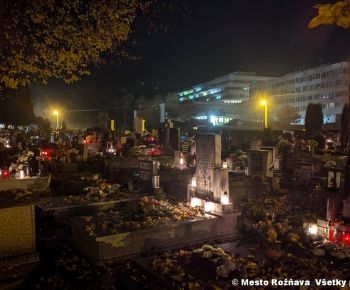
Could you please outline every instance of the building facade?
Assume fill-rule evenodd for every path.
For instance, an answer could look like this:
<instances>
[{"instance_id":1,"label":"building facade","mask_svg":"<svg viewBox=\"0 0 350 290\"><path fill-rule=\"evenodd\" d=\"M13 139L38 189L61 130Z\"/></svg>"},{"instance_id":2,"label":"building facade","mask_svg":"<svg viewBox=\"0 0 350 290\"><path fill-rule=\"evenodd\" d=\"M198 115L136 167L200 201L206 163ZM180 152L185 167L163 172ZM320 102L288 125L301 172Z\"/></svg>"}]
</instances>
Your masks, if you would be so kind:
<instances>
[{"instance_id":1,"label":"building facade","mask_svg":"<svg viewBox=\"0 0 350 290\"><path fill-rule=\"evenodd\" d=\"M250 72L235 72L194 86L183 91L177 93L178 98L180 105L177 112L177 119L187 120L192 119L207 121L213 125L222 125L234 119L240 119L244 109L244 104L250 100L250 86L255 83L272 79L271 77L258 76L254 73Z\"/></svg>"},{"instance_id":2,"label":"building facade","mask_svg":"<svg viewBox=\"0 0 350 290\"><path fill-rule=\"evenodd\" d=\"M306 109L309 103L322 103L324 118L324 123L335 123L341 114L344 104L349 103L350 62L341 62L322 66L306 69L290 73L283 76L274 78L266 81L261 81L251 85L250 88L251 100L253 101L261 97L268 98L270 117L276 116L279 109L288 106L293 108L299 113L300 118L296 124L304 125Z\"/></svg>"}]
</instances>

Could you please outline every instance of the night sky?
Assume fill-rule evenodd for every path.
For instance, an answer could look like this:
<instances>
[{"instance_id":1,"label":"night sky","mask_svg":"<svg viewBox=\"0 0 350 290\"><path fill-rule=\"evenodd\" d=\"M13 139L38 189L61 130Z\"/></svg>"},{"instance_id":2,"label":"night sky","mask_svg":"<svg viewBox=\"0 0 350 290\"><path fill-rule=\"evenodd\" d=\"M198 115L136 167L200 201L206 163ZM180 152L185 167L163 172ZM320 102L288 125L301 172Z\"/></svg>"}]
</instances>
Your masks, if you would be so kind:
<instances>
[{"instance_id":1,"label":"night sky","mask_svg":"<svg viewBox=\"0 0 350 290\"><path fill-rule=\"evenodd\" d=\"M131 93L136 98L143 96L149 99L157 93L163 94L180 90L197 83L235 71L253 71L260 75L271 76L278 76L302 67L316 66L322 61L326 63L350 59L350 31L335 27L320 27L312 30L307 28L308 21L317 14L313 4L331 1L294 0L191 0L186 15L174 15L171 21L171 31L148 34L144 33L136 38L139 44L132 52L143 57L140 61L126 61L120 65L107 64L101 68L92 70L92 75L73 85L66 85L59 81L52 81L46 86L33 87L32 94L36 108L36 113L44 115L47 104L53 102L66 109L102 108L119 104L120 95Z\"/></svg>"}]
</instances>

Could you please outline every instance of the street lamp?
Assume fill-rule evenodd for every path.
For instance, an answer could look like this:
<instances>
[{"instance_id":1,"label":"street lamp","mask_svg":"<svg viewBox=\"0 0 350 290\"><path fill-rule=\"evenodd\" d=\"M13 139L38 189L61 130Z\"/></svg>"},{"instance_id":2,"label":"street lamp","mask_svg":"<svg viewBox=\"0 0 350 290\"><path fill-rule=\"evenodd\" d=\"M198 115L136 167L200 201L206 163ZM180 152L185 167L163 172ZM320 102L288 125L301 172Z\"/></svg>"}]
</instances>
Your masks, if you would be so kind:
<instances>
[{"instance_id":1,"label":"street lamp","mask_svg":"<svg viewBox=\"0 0 350 290\"><path fill-rule=\"evenodd\" d=\"M56 109L54 112L53 110L53 113L56 117L56 129L60 128L59 127L59 119L58 115L59 117L59 113Z\"/></svg>"},{"instance_id":2,"label":"street lamp","mask_svg":"<svg viewBox=\"0 0 350 290\"><path fill-rule=\"evenodd\" d=\"M264 124L265 128L268 128L268 117L267 108L268 104L267 100L264 99L260 101L260 105L263 106L264 106Z\"/></svg>"}]
</instances>

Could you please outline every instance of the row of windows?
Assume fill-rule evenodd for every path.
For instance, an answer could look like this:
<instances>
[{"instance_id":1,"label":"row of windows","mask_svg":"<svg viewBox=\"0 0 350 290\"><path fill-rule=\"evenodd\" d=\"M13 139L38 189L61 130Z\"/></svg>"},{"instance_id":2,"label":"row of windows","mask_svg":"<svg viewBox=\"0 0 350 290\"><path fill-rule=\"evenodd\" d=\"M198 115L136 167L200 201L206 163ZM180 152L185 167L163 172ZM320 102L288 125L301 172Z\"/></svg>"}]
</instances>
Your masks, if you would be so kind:
<instances>
[{"instance_id":1,"label":"row of windows","mask_svg":"<svg viewBox=\"0 0 350 290\"><path fill-rule=\"evenodd\" d=\"M307 107L308 106L297 106L293 108L297 109L295 110L299 112L302 111L306 111Z\"/></svg>"},{"instance_id":2,"label":"row of windows","mask_svg":"<svg viewBox=\"0 0 350 290\"><path fill-rule=\"evenodd\" d=\"M249 80L251 79L243 80L239 79L236 79L232 80L227 80L215 83L210 84L209 87L218 86L222 86L220 85L231 83L236 83L249 84L254 83L257 81L255 80Z\"/></svg>"},{"instance_id":3,"label":"row of windows","mask_svg":"<svg viewBox=\"0 0 350 290\"><path fill-rule=\"evenodd\" d=\"M335 92L331 92L320 94L306 96L302 96L287 98L281 98L275 102L280 105L283 104L295 103L298 102L315 101L323 99L332 99L336 97L340 97L342 96L346 97L347 95L347 91L333 91Z\"/></svg>"},{"instance_id":4,"label":"row of windows","mask_svg":"<svg viewBox=\"0 0 350 290\"><path fill-rule=\"evenodd\" d=\"M299 83L305 82L307 81L311 81L315 79L325 78L335 76L341 74L348 74L348 69L346 68L338 68L340 69L335 69L323 72L311 74L306 76L300 77L295 78L287 80L283 80L279 82L266 84L268 88L272 88Z\"/></svg>"},{"instance_id":5,"label":"row of windows","mask_svg":"<svg viewBox=\"0 0 350 290\"><path fill-rule=\"evenodd\" d=\"M223 99L246 99L250 96L248 94L240 93L235 93L234 95L232 94L226 94L222 95Z\"/></svg>"},{"instance_id":6,"label":"row of windows","mask_svg":"<svg viewBox=\"0 0 350 290\"><path fill-rule=\"evenodd\" d=\"M333 102L329 102L331 103L322 104L322 108L325 109L334 109L336 106L337 105ZM306 111L307 107L307 105L302 105L304 106L295 106L296 111L300 112L302 111Z\"/></svg>"},{"instance_id":7,"label":"row of windows","mask_svg":"<svg viewBox=\"0 0 350 290\"><path fill-rule=\"evenodd\" d=\"M293 87L281 89L282 90L274 90L273 93L280 94L288 94L304 92L309 91L318 90L324 88L328 88L340 86L346 83L342 80L340 79L336 79L338 80L335 80L324 82L308 85L298 87L294 88Z\"/></svg>"},{"instance_id":8,"label":"row of windows","mask_svg":"<svg viewBox=\"0 0 350 290\"><path fill-rule=\"evenodd\" d=\"M225 90L236 90L245 91L249 91L249 86L248 86L242 85L244 86L231 86L225 87L224 91Z\"/></svg>"},{"instance_id":9,"label":"row of windows","mask_svg":"<svg viewBox=\"0 0 350 290\"><path fill-rule=\"evenodd\" d=\"M333 102L328 103L322 104L323 109L334 109L336 106L337 105Z\"/></svg>"}]
</instances>

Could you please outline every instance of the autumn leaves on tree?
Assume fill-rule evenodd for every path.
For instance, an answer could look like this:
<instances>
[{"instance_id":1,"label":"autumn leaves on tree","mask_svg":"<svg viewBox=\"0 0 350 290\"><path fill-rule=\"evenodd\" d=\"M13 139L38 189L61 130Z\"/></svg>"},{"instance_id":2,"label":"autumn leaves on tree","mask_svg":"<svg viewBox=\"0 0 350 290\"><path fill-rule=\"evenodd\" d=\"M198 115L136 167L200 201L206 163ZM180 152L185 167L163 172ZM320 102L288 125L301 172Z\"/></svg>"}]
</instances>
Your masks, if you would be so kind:
<instances>
[{"instance_id":1,"label":"autumn leaves on tree","mask_svg":"<svg viewBox=\"0 0 350 290\"><path fill-rule=\"evenodd\" d=\"M128 56L126 45L130 40L130 36L137 16L149 14L155 1L121 0L123 1L109 0L100 1L90 0L68 0L62 1L50 0L46 1L32 0L9 1L5 0L0 0L1 9L0 14L0 88L17 88L35 82L45 83L51 78L61 78L68 84L78 80L83 76L90 74L89 65L102 63L104 54L112 53L114 58Z\"/></svg>"},{"instance_id":2,"label":"autumn leaves on tree","mask_svg":"<svg viewBox=\"0 0 350 290\"><path fill-rule=\"evenodd\" d=\"M335 24L338 26L346 29L350 28L350 0L345 0L343 1L339 1L335 3L331 4L318 4L314 7L318 10L318 15L312 19L309 23L308 28L314 28L320 25L331 25Z\"/></svg>"}]
</instances>

